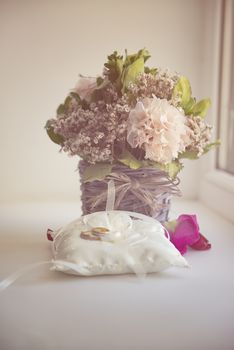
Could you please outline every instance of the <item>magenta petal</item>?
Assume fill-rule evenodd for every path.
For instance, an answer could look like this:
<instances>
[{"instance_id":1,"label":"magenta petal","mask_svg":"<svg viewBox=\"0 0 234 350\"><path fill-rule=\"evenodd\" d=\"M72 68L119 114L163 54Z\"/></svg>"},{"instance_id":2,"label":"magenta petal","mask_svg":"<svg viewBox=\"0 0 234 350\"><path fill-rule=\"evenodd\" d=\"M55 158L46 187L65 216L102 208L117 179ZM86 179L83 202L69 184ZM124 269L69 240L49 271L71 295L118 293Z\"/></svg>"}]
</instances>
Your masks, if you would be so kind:
<instances>
[{"instance_id":1,"label":"magenta petal","mask_svg":"<svg viewBox=\"0 0 234 350\"><path fill-rule=\"evenodd\" d=\"M187 251L187 246L195 244L199 239L199 227L196 219L196 215L180 215L177 221L178 222L175 230L174 233L170 233L171 239L171 241L179 251L183 254Z\"/></svg>"},{"instance_id":2,"label":"magenta petal","mask_svg":"<svg viewBox=\"0 0 234 350\"><path fill-rule=\"evenodd\" d=\"M53 241L53 230L49 229L47 231L47 239L51 241Z\"/></svg>"},{"instance_id":3,"label":"magenta petal","mask_svg":"<svg viewBox=\"0 0 234 350\"><path fill-rule=\"evenodd\" d=\"M199 231L199 227L196 215L182 214L184 215L180 215L176 221L167 222L166 227L169 233L171 241L180 252L182 255L186 253L187 249L187 246L189 246L193 249L200 250L207 250L211 248L211 244Z\"/></svg>"},{"instance_id":4,"label":"magenta petal","mask_svg":"<svg viewBox=\"0 0 234 350\"><path fill-rule=\"evenodd\" d=\"M211 244L201 233L198 241L191 245L189 246L193 249L198 250L207 250L211 248Z\"/></svg>"},{"instance_id":5,"label":"magenta petal","mask_svg":"<svg viewBox=\"0 0 234 350\"><path fill-rule=\"evenodd\" d=\"M172 241L172 242L177 249L178 249L182 256L183 255L187 252L187 246L176 241Z\"/></svg>"}]
</instances>

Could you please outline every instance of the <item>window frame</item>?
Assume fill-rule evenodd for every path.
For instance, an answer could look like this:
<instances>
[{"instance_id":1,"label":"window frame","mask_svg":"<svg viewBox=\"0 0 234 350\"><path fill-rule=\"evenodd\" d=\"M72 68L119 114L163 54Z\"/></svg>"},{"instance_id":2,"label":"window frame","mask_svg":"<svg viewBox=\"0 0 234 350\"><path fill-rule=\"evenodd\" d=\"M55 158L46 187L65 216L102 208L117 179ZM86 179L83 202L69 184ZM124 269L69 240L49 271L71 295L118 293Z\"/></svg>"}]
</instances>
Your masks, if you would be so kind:
<instances>
[{"instance_id":1,"label":"window frame","mask_svg":"<svg viewBox=\"0 0 234 350\"><path fill-rule=\"evenodd\" d=\"M230 36L227 35L231 29L232 13L234 8L232 0L223 0L214 2L213 15L215 19L211 19L208 28L207 38L212 41L212 66L208 74L205 75L206 79L210 79L211 83L211 96L213 104L211 112L210 122L214 127L214 135L219 135L218 130L222 120L221 138L227 129L228 111L222 106L225 106L227 97L228 71L230 71L230 64L227 63L230 56ZM224 157L226 137L220 140L222 143L219 151L212 151L203 159L203 177L201 183L199 194L199 199L209 207L234 223L234 176L227 172L218 168L218 152L222 152L220 157ZM208 59L205 66L211 63ZM222 104L219 102L222 98Z\"/></svg>"}]
</instances>

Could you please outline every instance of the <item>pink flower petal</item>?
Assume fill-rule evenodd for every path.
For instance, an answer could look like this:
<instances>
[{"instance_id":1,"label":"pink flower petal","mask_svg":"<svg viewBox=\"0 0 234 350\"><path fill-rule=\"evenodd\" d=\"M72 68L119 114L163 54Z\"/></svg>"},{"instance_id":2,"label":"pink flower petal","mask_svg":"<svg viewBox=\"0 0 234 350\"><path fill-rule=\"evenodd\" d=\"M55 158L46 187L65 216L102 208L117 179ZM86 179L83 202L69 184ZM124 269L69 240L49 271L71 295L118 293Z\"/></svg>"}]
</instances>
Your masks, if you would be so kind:
<instances>
[{"instance_id":1,"label":"pink flower petal","mask_svg":"<svg viewBox=\"0 0 234 350\"><path fill-rule=\"evenodd\" d=\"M200 232L199 226L198 224L196 215L181 214L176 220L165 223L165 227L170 236L171 241L180 252L182 255L186 253L187 249L187 246L189 246L193 249L198 250L207 250L211 248L211 244Z\"/></svg>"},{"instance_id":2,"label":"pink flower petal","mask_svg":"<svg viewBox=\"0 0 234 350\"><path fill-rule=\"evenodd\" d=\"M211 248L211 244L201 233L198 241L191 245L189 246L193 249L198 250L207 250Z\"/></svg>"},{"instance_id":3,"label":"pink flower petal","mask_svg":"<svg viewBox=\"0 0 234 350\"><path fill-rule=\"evenodd\" d=\"M171 241L180 252L182 255L186 253L188 245L192 245L196 243L199 239L200 236L199 231L199 227L197 222L196 215L186 215L184 214L179 216L177 220L177 224L174 232L169 231L171 239Z\"/></svg>"},{"instance_id":4,"label":"pink flower petal","mask_svg":"<svg viewBox=\"0 0 234 350\"><path fill-rule=\"evenodd\" d=\"M47 231L47 239L51 241L53 241L53 236L52 233L53 235L53 230L49 229Z\"/></svg>"}]
</instances>

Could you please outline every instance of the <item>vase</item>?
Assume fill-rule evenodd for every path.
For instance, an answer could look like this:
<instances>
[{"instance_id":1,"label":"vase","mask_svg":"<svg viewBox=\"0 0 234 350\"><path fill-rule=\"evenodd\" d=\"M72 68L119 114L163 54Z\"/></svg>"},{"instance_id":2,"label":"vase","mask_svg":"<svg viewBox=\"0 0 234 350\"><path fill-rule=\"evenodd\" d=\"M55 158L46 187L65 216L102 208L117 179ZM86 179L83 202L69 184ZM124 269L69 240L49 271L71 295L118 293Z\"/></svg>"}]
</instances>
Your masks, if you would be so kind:
<instances>
[{"instance_id":1,"label":"vase","mask_svg":"<svg viewBox=\"0 0 234 350\"><path fill-rule=\"evenodd\" d=\"M82 211L84 215L99 211L102 211L106 209L106 205L108 193L108 184L110 180L114 181L115 189L115 201L113 210L121 210L130 211L144 214L154 218L161 222L167 221L169 213L171 201L171 197L174 195L180 195L180 191L178 187L179 181L177 177L175 180L170 179L166 173L156 168L142 168L134 170L124 165L118 164L113 166L111 173L102 180L98 180L87 182L84 181L83 176L85 170L90 164L82 160L79 163L80 183L81 193Z\"/></svg>"}]
</instances>

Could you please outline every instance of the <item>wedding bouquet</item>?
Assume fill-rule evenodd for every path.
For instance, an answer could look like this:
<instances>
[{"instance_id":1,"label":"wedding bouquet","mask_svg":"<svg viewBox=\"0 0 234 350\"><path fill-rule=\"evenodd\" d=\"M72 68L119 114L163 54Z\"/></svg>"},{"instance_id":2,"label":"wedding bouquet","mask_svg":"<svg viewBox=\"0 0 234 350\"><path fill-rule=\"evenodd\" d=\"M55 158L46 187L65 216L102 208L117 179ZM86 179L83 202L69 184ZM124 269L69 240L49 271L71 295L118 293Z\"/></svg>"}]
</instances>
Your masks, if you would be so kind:
<instances>
[{"instance_id":1,"label":"wedding bouquet","mask_svg":"<svg viewBox=\"0 0 234 350\"><path fill-rule=\"evenodd\" d=\"M169 202L167 197L178 192L176 176L183 166L182 159L197 159L219 143L210 141L212 128L205 120L205 116L210 105L210 99L204 99L197 102L193 96L189 80L180 74L157 68L149 68L145 63L150 58L150 54L145 48L134 54L128 55L127 50L124 57L115 52L109 56L101 75L96 77L87 77L81 76L77 84L58 108L56 117L47 121L46 126L47 133L52 141L60 145L62 150L72 156L79 156L84 160L80 162L80 169L82 188L83 213L88 213L103 209L107 194L107 181L113 179L116 184L116 209L132 210L156 217L163 221L167 220L167 214L161 212Z\"/></svg>"}]
</instances>

